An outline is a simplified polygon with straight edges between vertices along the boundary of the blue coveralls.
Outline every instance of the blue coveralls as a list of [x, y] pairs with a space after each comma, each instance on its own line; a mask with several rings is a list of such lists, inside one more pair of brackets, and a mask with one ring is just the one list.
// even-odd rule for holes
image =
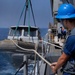
[[[69, 37], [68, 35], [68, 37], [65, 44], [63, 51], [65, 54], [70, 56], [69, 60], [68, 60], [64, 66], [66, 66], [67, 62], [69, 61], [70, 62], [75, 62], [75, 28], [71, 30], [70, 35]], [[67, 72], [64, 72], [63, 70], [63, 75], [75, 75], [75, 74], [71, 74]], [[74, 70], [75, 71], [74, 68], [75, 70], [75, 67], [71, 68], [69, 68], [69, 71]], [[64, 71], [64, 68], [63, 69]], [[74, 64], [75, 64], [75, 63], [74, 63]]]

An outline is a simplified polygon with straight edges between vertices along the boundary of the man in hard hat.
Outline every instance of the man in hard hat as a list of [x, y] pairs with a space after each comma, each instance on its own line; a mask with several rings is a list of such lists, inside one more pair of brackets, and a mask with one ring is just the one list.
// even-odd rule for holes
[[55, 18], [60, 20], [60, 23], [62, 23], [64, 27], [65, 28], [66, 28], [69, 33], [69, 35], [66, 40], [63, 50], [62, 54], [59, 58], [57, 62], [52, 63], [51, 67], [54, 74], [55, 73], [56, 73], [58, 69], [62, 67], [62, 69], [63, 75], [75, 75], [75, 7], [74, 9], [73, 5], [67, 3], [65, 4], [61, 4], [58, 10], [58, 12], [56, 16], [57, 17]]

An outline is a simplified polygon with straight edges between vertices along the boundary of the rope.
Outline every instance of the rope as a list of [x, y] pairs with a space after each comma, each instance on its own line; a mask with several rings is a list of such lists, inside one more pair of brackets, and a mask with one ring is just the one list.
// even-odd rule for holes
[[[46, 63], [51, 67], [51, 63], [49, 62], [39, 54], [36, 50], [32, 49], [27, 49], [23, 48], [18, 45], [12, 40], [11, 40], [15, 45], [23, 51], [32, 51], [37, 55]], [[56, 75], [58, 74], [53, 74]]]
[[[24, 51], [32, 51], [37, 54], [40, 58], [50, 66], [51, 66], [51, 63], [50, 63], [39, 54], [36, 50], [32, 49], [27, 49], [23, 48], [18, 45], [12, 40], [11, 40], [17, 47]], [[48, 43], [49, 42], [43, 41], [44, 42]], [[49, 43], [49, 44], [54, 45], [54, 44]], [[55, 46], [56, 46], [56, 45], [55, 44]], [[58, 45], [58, 47], [59, 47], [59, 46]]]
[[55, 46], [62, 49], [62, 47], [56, 45], [49, 42], [43, 41], [44, 40], [39, 40], [39, 42], [43, 42], [49, 44], [53, 46]]
[[51, 66], [51, 63], [50, 63], [39, 54], [36, 50], [32, 49], [27, 49], [23, 48], [18, 45], [12, 40], [11, 40], [17, 47], [24, 51], [32, 51], [37, 54], [40, 58], [50, 66]]

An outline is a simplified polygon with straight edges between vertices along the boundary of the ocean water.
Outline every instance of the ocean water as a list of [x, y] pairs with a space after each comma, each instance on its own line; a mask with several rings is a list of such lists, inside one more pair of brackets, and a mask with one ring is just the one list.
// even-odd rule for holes
[[[16, 72], [17, 67], [16, 69], [13, 64], [12, 65], [13, 61], [11, 54], [12, 53], [0, 52], [0, 75], [14, 75]], [[7, 38], [9, 30], [9, 28], [0, 28], [0, 40], [3, 40]], [[47, 28], [42, 28], [40, 29], [41, 35], [43, 38], [47, 32]], [[20, 71], [20, 73], [19, 71], [17, 75], [23, 75], [23, 71]], [[17, 65], [19, 63], [19, 59], [17, 58], [16, 62], [17, 60]], [[19, 67], [19, 66], [18, 65], [18, 67]]]

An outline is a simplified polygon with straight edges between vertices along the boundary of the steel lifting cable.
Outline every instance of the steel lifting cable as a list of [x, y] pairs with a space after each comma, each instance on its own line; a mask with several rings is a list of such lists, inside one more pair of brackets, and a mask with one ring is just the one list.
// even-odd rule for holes
[[[30, 8], [31, 6], [31, 10], [32, 14], [35, 27], [36, 27], [36, 24], [34, 14], [32, 6], [31, 0], [26, 0], [26, 7], [24, 19], [24, 24], [25, 26], [26, 14], [26, 13], [29, 8], [29, 13], [30, 13]], [[30, 14], [29, 14], [29, 15], [30, 15]]]
[[29, 4], [30, 0], [28, 0], [28, 20], [29, 18], [28, 23], [28, 35], [30, 35], [30, 2]]
[[23, 7], [20, 17], [18, 21], [16, 29], [15, 29], [14, 33], [15, 35], [18, 28], [20, 21], [24, 11], [26, 5], [26, 3]]
[[23, 14], [26, 4], [25, 4], [22, 10], [19, 20], [17, 25], [19, 25], [19, 23]]
[[26, 4], [25, 2], [26, 6], [24, 17], [24, 24], [22, 25], [25, 25], [26, 19], [26, 15], [28, 8], [28, 0], [26, 0]]
[[32, 5], [31, 0], [30, 0], [30, 4], [32, 13], [34, 24], [36, 28], [36, 24], [34, 15]]

